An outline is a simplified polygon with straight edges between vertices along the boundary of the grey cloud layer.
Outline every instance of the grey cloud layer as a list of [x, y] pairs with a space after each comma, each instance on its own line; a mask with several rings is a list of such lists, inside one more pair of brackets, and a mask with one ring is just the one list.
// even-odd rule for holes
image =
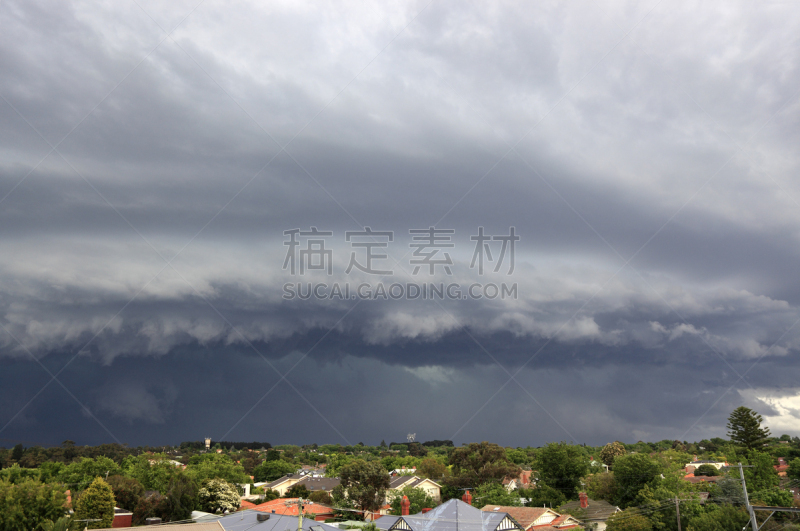
[[[627, 4], [466, 6], [456, 3], [339, 4], [203, 5], [124, 5], [9, 2], [0, 7], [0, 72], [0, 199], [0, 277], [0, 320], [11, 334], [0, 334], [0, 359], [10, 364], [27, 357], [67, 359], [88, 344], [86, 354], [113, 366], [132, 358], [212, 351], [223, 357], [252, 343], [271, 360], [308, 350], [332, 327], [336, 328], [310, 355], [321, 366], [346, 359], [415, 371], [406, 375], [453, 390], [471, 378], [464, 367], [495, 365], [463, 329], [508, 367], [520, 367], [551, 337], [534, 366], [557, 372], [567, 351], [603, 374], [673, 364], [677, 373], [700, 358], [717, 364], [712, 377], [694, 382], [714, 390], [731, 385], [729, 363], [744, 371], [756, 359], [796, 372], [800, 286], [796, 274], [800, 233], [798, 166], [798, 16], [791, 4], [754, 9], [745, 4], [707, 7]], [[393, 281], [408, 282], [408, 230], [433, 225], [457, 230], [455, 280], [465, 285], [479, 279], [467, 266], [473, 250], [468, 238], [480, 225], [496, 235], [515, 225], [520, 236], [515, 275], [490, 280], [518, 282], [519, 300], [432, 302], [364, 301], [341, 321], [353, 302], [282, 301], [283, 260], [282, 230], [313, 226], [336, 232], [335, 281], [375, 280], [341, 273], [349, 258], [343, 232], [365, 226], [397, 233], [392, 256], [399, 261]], [[106, 415], [131, 421], [175, 416], [186, 388], [178, 383], [169, 393], [122, 386]], [[762, 384], [755, 400], [792, 386], [789, 382]], [[624, 407], [609, 395], [606, 408]], [[631, 430], [636, 413], [624, 413]]]

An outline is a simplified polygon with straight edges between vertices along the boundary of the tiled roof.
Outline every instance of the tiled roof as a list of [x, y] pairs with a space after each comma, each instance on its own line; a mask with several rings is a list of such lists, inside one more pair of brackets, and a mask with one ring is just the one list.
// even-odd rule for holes
[[[598, 500], [588, 499], [588, 506], [586, 509], [582, 509], [586, 514], [585, 520], [597, 520], [604, 521], [613, 514], [619, 511], [619, 508], [603, 500]], [[565, 510], [581, 509], [579, 501], [575, 500], [562, 505], [560, 509]]]
[[[273, 513], [281, 515], [292, 515], [296, 516], [298, 513], [298, 507], [296, 503], [299, 498], [280, 498], [256, 505], [252, 508], [257, 511]], [[333, 509], [325, 505], [310, 502], [303, 503], [303, 514], [333, 514]]]
[[535, 521], [549, 511], [558, 517], [558, 513], [546, 508], [540, 507], [521, 507], [507, 506], [487, 505], [480, 509], [484, 512], [493, 512], [506, 513], [510, 516], [525, 529], [533, 525]]

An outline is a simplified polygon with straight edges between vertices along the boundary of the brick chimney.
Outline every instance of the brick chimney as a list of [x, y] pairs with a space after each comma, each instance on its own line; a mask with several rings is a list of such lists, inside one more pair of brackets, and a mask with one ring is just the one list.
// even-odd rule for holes
[[401, 501], [401, 515], [405, 515], [403, 516], [409, 515], [410, 507], [410, 502], [406, 495], [404, 495]]
[[471, 505], [472, 499], [473, 499], [471, 494], [469, 490], [468, 489], [462, 497], [462, 501], [470, 505]]
[[583, 510], [584, 509], [588, 508], [588, 497], [586, 493], [580, 491], [579, 496], [580, 502], [580, 506]]

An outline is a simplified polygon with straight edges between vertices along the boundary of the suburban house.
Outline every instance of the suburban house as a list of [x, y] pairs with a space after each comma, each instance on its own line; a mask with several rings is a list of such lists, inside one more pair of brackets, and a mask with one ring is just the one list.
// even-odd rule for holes
[[[224, 516], [216, 521], [224, 531], [243, 531], [247, 530], [260, 531], [275, 531], [298, 530], [298, 517], [268, 513], [251, 510], [246, 510]], [[338, 527], [304, 518], [302, 524], [302, 531], [339, 531]], [[159, 526], [159, 530], [164, 528]]]
[[382, 516], [374, 522], [381, 531], [525, 531], [513, 518], [503, 512], [485, 512], [471, 506], [472, 497], [468, 491], [461, 500], [452, 499], [431, 510], [412, 515], [408, 515], [410, 504], [406, 496], [401, 504], [402, 512], [401, 516]]
[[283, 497], [289, 489], [295, 485], [300, 484], [304, 485], [309, 491], [330, 491], [341, 482], [338, 478], [333, 478], [315, 477], [309, 474], [289, 474], [271, 482], [258, 485], [274, 490], [279, 496]]
[[555, 529], [568, 529], [581, 526], [583, 522], [568, 514], [562, 515], [551, 509], [544, 507], [519, 507], [487, 505], [482, 508], [482, 512], [489, 512], [506, 513], [518, 523], [526, 531], [533, 529], [544, 531], [551, 531]]
[[723, 468], [729, 466], [727, 462], [711, 461], [703, 460], [695, 460], [692, 462], [687, 464], [685, 468], [688, 473], [693, 473], [699, 466], [704, 465], [709, 465], [713, 466], [719, 470]]
[[441, 499], [441, 485], [430, 479], [426, 478], [421, 478], [412, 475], [410, 476], [398, 475], [390, 479], [389, 493], [387, 491], [387, 503], [389, 502], [391, 491], [399, 491], [407, 487], [418, 488], [424, 490], [437, 504]]
[[506, 488], [509, 492], [520, 489], [526, 489], [531, 488], [531, 480], [532, 470], [523, 470], [518, 477], [510, 478], [505, 478], [502, 483]]
[[778, 461], [779, 465], [774, 465], [774, 469], [777, 471], [778, 475], [782, 477], [786, 477], [789, 466], [785, 458], [779, 456]]
[[394, 469], [389, 472], [390, 476], [409, 475], [414, 475], [416, 472], [416, 467], [407, 467], [403, 466], [399, 469]]
[[[280, 498], [251, 507], [252, 511], [253, 510], [267, 513], [297, 517], [298, 513], [298, 498]], [[324, 521], [327, 519], [334, 518], [334, 512], [332, 508], [325, 505], [316, 503], [312, 501], [305, 500], [303, 503], [303, 515], [311, 519], [318, 521]]]
[[565, 511], [579, 511], [579, 519], [585, 523], [597, 523], [597, 531], [603, 531], [606, 527], [606, 521], [611, 515], [621, 511], [619, 507], [613, 505], [603, 500], [595, 500], [589, 499], [586, 493], [580, 492], [578, 501], [569, 502], [561, 506], [561, 510]]
[[693, 484], [702, 483], [713, 483], [723, 479], [724, 476], [696, 476], [692, 473], [685, 475], [683, 479]]

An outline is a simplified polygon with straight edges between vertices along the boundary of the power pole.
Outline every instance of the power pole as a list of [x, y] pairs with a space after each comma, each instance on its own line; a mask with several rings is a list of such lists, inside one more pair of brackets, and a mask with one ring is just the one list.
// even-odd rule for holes
[[681, 525], [680, 514], [679, 503], [680, 501], [677, 495], [675, 499], [676, 507], [677, 523], [677, 527], [678, 531], [681, 531]]
[[746, 487], [746, 483], [745, 478], [743, 472], [743, 467], [741, 463], [739, 463], [738, 466], [742, 483], [743, 492], [745, 504], [747, 508], [748, 512], [750, 516], [750, 520], [752, 527], [752, 531], [759, 531], [759, 528], [756, 519], [755, 513], [753, 508], [750, 504], [748, 495]]

